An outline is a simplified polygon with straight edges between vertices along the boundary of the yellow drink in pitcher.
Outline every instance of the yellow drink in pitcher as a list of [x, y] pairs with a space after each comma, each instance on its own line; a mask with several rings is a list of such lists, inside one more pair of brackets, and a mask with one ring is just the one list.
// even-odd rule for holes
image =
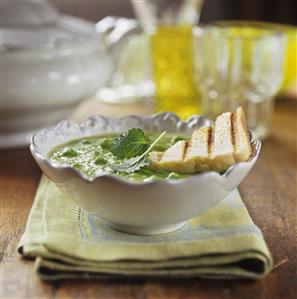
[[200, 114], [200, 109], [199, 94], [194, 76], [194, 70], [193, 35], [191, 26], [159, 26], [151, 37], [151, 52], [153, 76], [156, 88], [155, 109], [156, 112], [162, 112], [167, 111], [174, 112], [184, 120], [194, 114]]

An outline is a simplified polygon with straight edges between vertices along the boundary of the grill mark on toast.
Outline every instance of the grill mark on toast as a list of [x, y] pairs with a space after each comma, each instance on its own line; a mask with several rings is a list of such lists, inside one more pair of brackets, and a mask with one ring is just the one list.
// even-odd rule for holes
[[187, 153], [191, 146], [191, 141], [185, 141], [185, 144], [182, 157], [182, 160], [186, 160], [185, 159], [187, 155]]
[[208, 130], [207, 143], [208, 157], [211, 158], [213, 144], [214, 136], [215, 125], [212, 126], [214, 127], [209, 127]]
[[236, 121], [236, 115], [237, 117], [236, 113], [231, 113], [230, 121], [231, 123], [231, 141], [233, 148], [233, 153], [237, 152], [236, 151], [236, 141], [237, 137], [236, 139], [237, 134]]

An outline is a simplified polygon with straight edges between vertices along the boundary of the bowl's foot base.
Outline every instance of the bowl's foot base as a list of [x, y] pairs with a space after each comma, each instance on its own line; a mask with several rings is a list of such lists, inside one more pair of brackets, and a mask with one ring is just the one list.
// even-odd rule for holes
[[183, 227], [186, 222], [182, 222], [174, 224], [169, 225], [157, 226], [146, 226], [148, 227], [134, 226], [117, 224], [110, 222], [106, 222], [108, 226], [109, 226], [116, 230], [127, 233], [138, 235], [154, 235], [163, 234], [175, 231]]

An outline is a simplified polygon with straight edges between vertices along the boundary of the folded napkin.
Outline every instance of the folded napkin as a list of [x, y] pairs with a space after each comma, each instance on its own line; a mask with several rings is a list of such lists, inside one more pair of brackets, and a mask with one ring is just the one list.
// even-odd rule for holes
[[36, 269], [41, 278], [48, 280], [75, 278], [147, 277], [196, 277], [219, 278], [260, 278], [269, 272], [272, 267], [272, 258], [259, 229], [252, 221], [243, 203], [237, 190], [233, 192], [216, 206], [202, 215], [187, 222], [185, 226], [178, 231], [162, 235], [152, 236], [142, 236], [132, 235], [116, 231], [109, 227], [97, 216], [82, 209], [58, 190], [54, 183], [43, 177], [40, 183], [24, 234], [21, 239], [18, 250], [23, 256], [36, 258]]

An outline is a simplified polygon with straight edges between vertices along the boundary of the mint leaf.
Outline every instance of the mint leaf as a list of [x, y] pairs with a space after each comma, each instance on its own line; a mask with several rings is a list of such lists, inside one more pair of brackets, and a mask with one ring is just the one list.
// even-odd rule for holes
[[132, 158], [138, 156], [142, 154], [147, 150], [149, 146], [149, 142], [145, 134], [141, 129], [137, 128], [132, 128], [127, 132], [122, 134], [113, 140], [111, 146], [111, 151], [113, 155], [120, 159], [127, 159]]
[[162, 132], [159, 137], [149, 146], [145, 152], [143, 152], [140, 156], [129, 158], [131, 159], [126, 159], [120, 163], [109, 165], [110, 169], [111, 167], [114, 171], [121, 172], [132, 173], [140, 169], [140, 168], [149, 164], [149, 161], [147, 156], [148, 154], [154, 147], [157, 143], [166, 133], [166, 131]]

